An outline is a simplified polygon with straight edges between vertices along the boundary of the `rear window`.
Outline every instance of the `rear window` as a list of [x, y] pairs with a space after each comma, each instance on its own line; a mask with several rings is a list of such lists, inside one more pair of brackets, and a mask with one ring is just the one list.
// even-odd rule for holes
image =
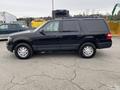
[[72, 32], [70, 31], [75, 32], [80, 30], [79, 26], [79, 22], [75, 20], [66, 20], [64, 21], [63, 22], [63, 27], [62, 31], [69, 31]]
[[103, 20], [105, 19], [83, 19], [85, 20], [80, 20], [80, 23], [82, 31], [86, 34], [104, 34], [109, 32], [108, 26], [107, 25], [105, 21]]

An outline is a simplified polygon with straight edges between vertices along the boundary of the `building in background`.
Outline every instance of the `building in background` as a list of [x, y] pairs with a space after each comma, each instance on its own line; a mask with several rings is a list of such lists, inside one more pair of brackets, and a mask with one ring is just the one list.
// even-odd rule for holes
[[7, 12], [0, 12], [0, 23], [12, 23], [16, 21], [17, 21], [17, 17]]

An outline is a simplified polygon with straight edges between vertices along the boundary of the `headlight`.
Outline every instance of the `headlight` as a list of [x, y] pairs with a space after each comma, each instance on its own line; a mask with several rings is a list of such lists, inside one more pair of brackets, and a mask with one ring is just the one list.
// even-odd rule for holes
[[8, 37], [8, 42], [9, 42], [13, 39], [11, 37]]

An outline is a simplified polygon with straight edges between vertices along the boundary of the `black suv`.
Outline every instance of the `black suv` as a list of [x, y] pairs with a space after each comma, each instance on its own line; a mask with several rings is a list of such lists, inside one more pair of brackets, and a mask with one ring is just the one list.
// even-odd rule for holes
[[94, 56], [96, 52], [96, 49], [108, 48], [112, 46], [112, 39], [111, 41], [112, 36], [106, 23], [104, 19], [100, 18], [79, 18], [72, 18], [68, 19], [58, 19], [49, 21], [41, 27], [40, 27], [33, 31], [26, 31], [18, 33], [11, 35], [8, 39], [7, 47], [9, 51], [14, 52], [17, 57], [21, 59], [25, 59], [30, 58], [33, 54], [35, 52], [47, 51], [64, 50], [73, 50], [78, 52], [81, 57], [86, 58], [90, 58]]

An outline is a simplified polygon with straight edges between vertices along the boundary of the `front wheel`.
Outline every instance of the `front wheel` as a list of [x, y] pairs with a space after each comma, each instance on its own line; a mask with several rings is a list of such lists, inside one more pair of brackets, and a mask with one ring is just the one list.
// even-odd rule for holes
[[84, 58], [93, 58], [91, 57], [95, 56], [96, 52], [96, 48], [94, 44], [92, 43], [84, 43], [79, 49], [79, 55]]
[[27, 59], [31, 57], [33, 53], [31, 46], [25, 43], [21, 43], [17, 45], [16, 46], [14, 50], [14, 52], [17, 58], [18, 57], [20, 59]]

